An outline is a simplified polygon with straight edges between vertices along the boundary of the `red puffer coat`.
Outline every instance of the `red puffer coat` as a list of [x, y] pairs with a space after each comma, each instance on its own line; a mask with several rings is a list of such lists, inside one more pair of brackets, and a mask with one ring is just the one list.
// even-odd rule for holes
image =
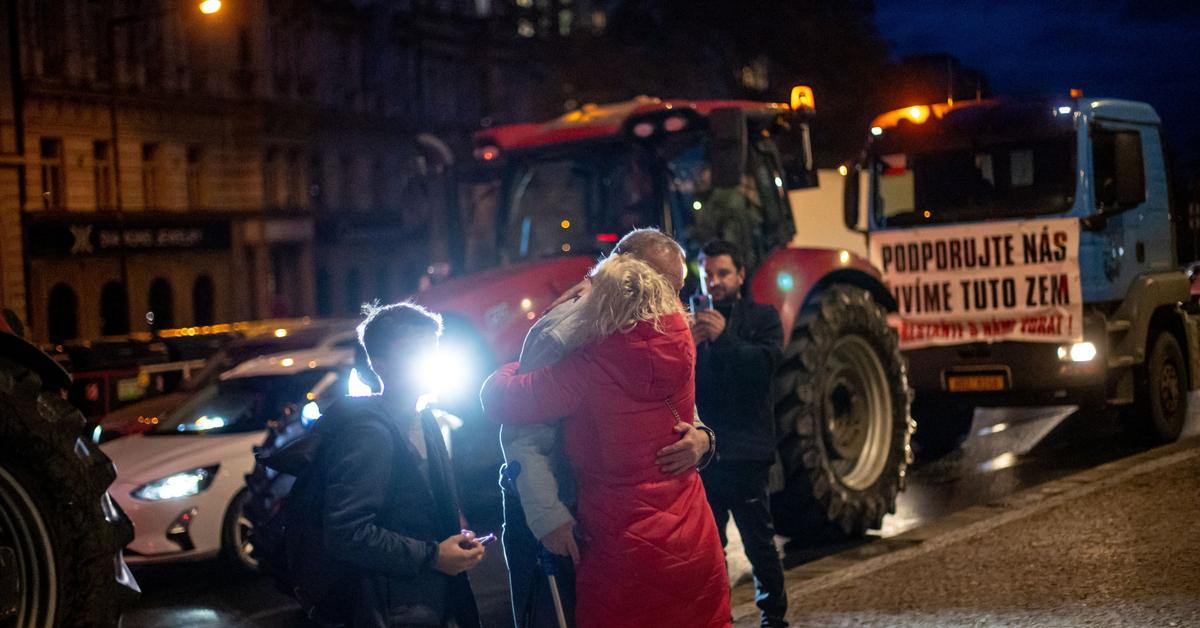
[[578, 475], [578, 523], [584, 538], [577, 574], [577, 626], [613, 628], [658, 627], [700, 628], [729, 626], [731, 614], [723, 552], [699, 475], [694, 470], [672, 478], [663, 474], [654, 462], [657, 450], [679, 439], [673, 429], [676, 419], [666, 399], [679, 411], [681, 420], [693, 420], [695, 349], [690, 331], [682, 314], [661, 318], [662, 333], [647, 322], [583, 348], [554, 366], [518, 376], [516, 362], [502, 367], [483, 385], [482, 398], [488, 416], [504, 424], [532, 423], [565, 417], [563, 435], [566, 452]]

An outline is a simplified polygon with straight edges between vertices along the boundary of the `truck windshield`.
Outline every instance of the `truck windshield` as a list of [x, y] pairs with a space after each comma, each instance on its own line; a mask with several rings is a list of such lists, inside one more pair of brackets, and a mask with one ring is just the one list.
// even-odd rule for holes
[[908, 146], [893, 141], [873, 155], [871, 160], [875, 219], [883, 227], [1025, 217], [1066, 212], [1073, 206], [1075, 192], [1074, 135], [1064, 133], [1059, 135], [1015, 141], [974, 142], [966, 145]]
[[531, 156], [513, 163], [507, 188], [507, 216], [502, 247], [502, 261], [508, 263], [554, 256], [592, 254], [609, 251], [620, 235], [636, 227], [659, 226], [663, 223], [663, 199], [655, 181], [658, 176], [654, 159], [650, 152], [637, 147], [622, 145], [580, 147], [570, 153], [553, 156]]

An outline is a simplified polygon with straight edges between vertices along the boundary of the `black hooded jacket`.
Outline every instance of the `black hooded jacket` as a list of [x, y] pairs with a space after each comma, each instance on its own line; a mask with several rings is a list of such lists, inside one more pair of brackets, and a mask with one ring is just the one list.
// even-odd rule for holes
[[324, 539], [327, 550], [350, 566], [354, 617], [345, 619], [353, 626], [441, 626], [453, 619], [462, 628], [479, 627], [478, 613], [466, 573], [451, 577], [434, 569], [438, 542], [459, 532], [459, 509], [448, 456], [437, 423], [426, 413], [421, 416], [428, 457], [428, 477], [420, 471], [421, 458], [380, 396], [340, 399], [325, 413], [316, 428], [322, 435], [322, 450], [317, 459], [324, 467]]
[[781, 321], [773, 306], [756, 303], [747, 296], [715, 305], [726, 318], [726, 329], [717, 339], [699, 344], [697, 348], [696, 397], [700, 419], [718, 435], [718, 460], [774, 461], [775, 453], [775, 426], [772, 385], [775, 370], [782, 359], [783, 337]]

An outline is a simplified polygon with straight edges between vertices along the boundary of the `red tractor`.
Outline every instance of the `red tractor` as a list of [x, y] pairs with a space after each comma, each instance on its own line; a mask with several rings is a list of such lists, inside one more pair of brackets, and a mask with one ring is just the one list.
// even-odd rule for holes
[[5, 319], [16, 320], [7, 310], [0, 320], [0, 626], [19, 628], [117, 625], [123, 607], [136, 597], [137, 585], [122, 559], [122, 549], [134, 536], [131, 522], [105, 491], [116, 476], [111, 461], [84, 436], [84, 418], [64, 397], [71, 379], [59, 365], [15, 332]]
[[[663, 100], [643, 97], [610, 105], [589, 105], [546, 123], [501, 126], [477, 133], [475, 155], [479, 163], [490, 165], [498, 176], [472, 190], [476, 202], [464, 233], [465, 274], [436, 284], [416, 299], [447, 317], [445, 377], [441, 405], [466, 421], [451, 443], [465, 495], [494, 482], [500, 453], [495, 428], [481, 418], [477, 395], [482, 379], [499, 363], [516, 357], [527, 329], [553, 299], [579, 279], [631, 227], [657, 226], [675, 237], [692, 257], [707, 240], [721, 236], [747, 251], [752, 298], [777, 307], [785, 329], [785, 358], [774, 378], [780, 472], [773, 501], [778, 530], [786, 535], [858, 536], [878, 526], [903, 488], [912, 430], [905, 365], [886, 317], [896, 306], [874, 267], [846, 250], [788, 247], [796, 229], [787, 192], [816, 185], [807, 122], [813, 111], [811, 89], [797, 87], [791, 105], [759, 102]], [[696, 286], [695, 273], [690, 273], [688, 291]]]

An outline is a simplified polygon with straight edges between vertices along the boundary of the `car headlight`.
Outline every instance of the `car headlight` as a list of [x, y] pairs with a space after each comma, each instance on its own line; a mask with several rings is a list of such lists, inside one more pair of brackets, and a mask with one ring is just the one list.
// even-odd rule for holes
[[214, 465], [208, 467], [198, 468], [178, 473], [144, 484], [132, 492], [132, 497], [147, 501], [157, 501], [174, 499], [195, 495], [209, 488], [220, 465]]

